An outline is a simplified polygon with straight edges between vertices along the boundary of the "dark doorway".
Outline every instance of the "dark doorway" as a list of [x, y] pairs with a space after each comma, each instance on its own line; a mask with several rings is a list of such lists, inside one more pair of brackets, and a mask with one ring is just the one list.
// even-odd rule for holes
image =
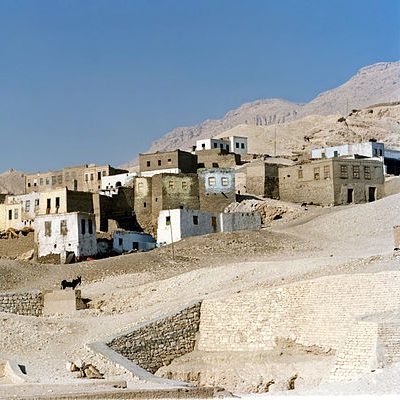
[[137, 242], [133, 242], [132, 245], [132, 250], [137, 250], [135, 251], [139, 250], [139, 243]]
[[376, 200], [376, 187], [369, 187], [368, 192], [368, 202], [372, 202]]
[[354, 190], [352, 188], [348, 188], [350, 189], [347, 189], [347, 203], [353, 203], [353, 194]]

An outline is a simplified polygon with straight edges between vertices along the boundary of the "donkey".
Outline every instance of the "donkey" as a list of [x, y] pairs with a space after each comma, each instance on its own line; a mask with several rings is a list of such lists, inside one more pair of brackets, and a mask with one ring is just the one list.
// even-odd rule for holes
[[72, 280], [73, 281], [62, 280], [61, 283], [61, 289], [63, 290], [67, 288], [68, 287], [72, 288], [74, 291], [76, 287], [81, 284], [81, 276], [78, 276], [78, 277]]

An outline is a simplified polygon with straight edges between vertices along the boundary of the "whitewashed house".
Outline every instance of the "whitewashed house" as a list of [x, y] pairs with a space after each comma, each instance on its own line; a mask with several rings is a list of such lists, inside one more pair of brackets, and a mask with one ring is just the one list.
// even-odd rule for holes
[[121, 253], [132, 251], [148, 251], [154, 249], [156, 246], [156, 242], [154, 238], [150, 235], [145, 233], [139, 232], [116, 230], [113, 235], [113, 250], [118, 253], [123, 254]]
[[51, 254], [60, 254], [62, 260], [72, 253], [78, 258], [92, 256], [97, 253], [97, 247], [95, 218], [94, 214], [79, 212], [72, 212], [68, 213], [38, 215], [35, 220], [35, 240], [37, 247], [38, 256], [41, 257]]
[[161, 245], [175, 242], [188, 237], [202, 235], [219, 232], [230, 232], [240, 230], [257, 230], [261, 228], [261, 219], [260, 214], [256, 212], [250, 213], [214, 213], [196, 210], [175, 209], [171, 210], [163, 210], [159, 212], [157, 235], [157, 243]]
[[110, 195], [117, 194], [119, 187], [125, 187], [130, 185], [135, 177], [139, 175], [136, 173], [125, 173], [121, 174], [106, 176], [101, 176], [101, 187], [100, 194]]
[[201, 139], [196, 141], [195, 151], [218, 149], [233, 153], [244, 155], [248, 153], [247, 137], [233, 136], [228, 136], [230, 137]]

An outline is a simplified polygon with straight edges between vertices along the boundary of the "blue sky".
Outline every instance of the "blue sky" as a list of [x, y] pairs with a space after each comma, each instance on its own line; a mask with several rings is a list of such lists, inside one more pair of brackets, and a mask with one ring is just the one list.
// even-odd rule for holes
[[360, 67], [382, 61], [400, 60], [400, 0], [376, 0], [145, 0], [92, 0], [0, 0], [0, 171], [11, 168], [27, 171], [45, 170], [89, 162], [119, 164], [132, 159], [140, 152], [146, 151], [152, 142], [173, 128], [195, 124], [207, 118], [220, 118], [229, 110], [245, 102], [263, 98], [283, 98], [297, 102], [307, 102], [321, 92], [339, 85], [350, 78]]

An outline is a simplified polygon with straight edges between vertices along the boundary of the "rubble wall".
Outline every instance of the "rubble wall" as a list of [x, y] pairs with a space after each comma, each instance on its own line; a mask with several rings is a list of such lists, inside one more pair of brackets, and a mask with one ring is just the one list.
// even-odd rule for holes
[[14, 313], [15, 314], [30, 316], [41, 316], [43, 311], [44, 301], [42, 292], [38, 291], [33, 292], [19, 293], [13, 293], [9, 292], [5, 293], [0, 293], [0, 312]]
[[172, 360], [194, 350], [195, 343], [200, 321], [200, 309], [201, 303], [196, 303], [176, 313], [150, 323], [112, 340], [108, 345], [112, 349], [149, 372], [154, 373], [162, 366], [171, 364]]

